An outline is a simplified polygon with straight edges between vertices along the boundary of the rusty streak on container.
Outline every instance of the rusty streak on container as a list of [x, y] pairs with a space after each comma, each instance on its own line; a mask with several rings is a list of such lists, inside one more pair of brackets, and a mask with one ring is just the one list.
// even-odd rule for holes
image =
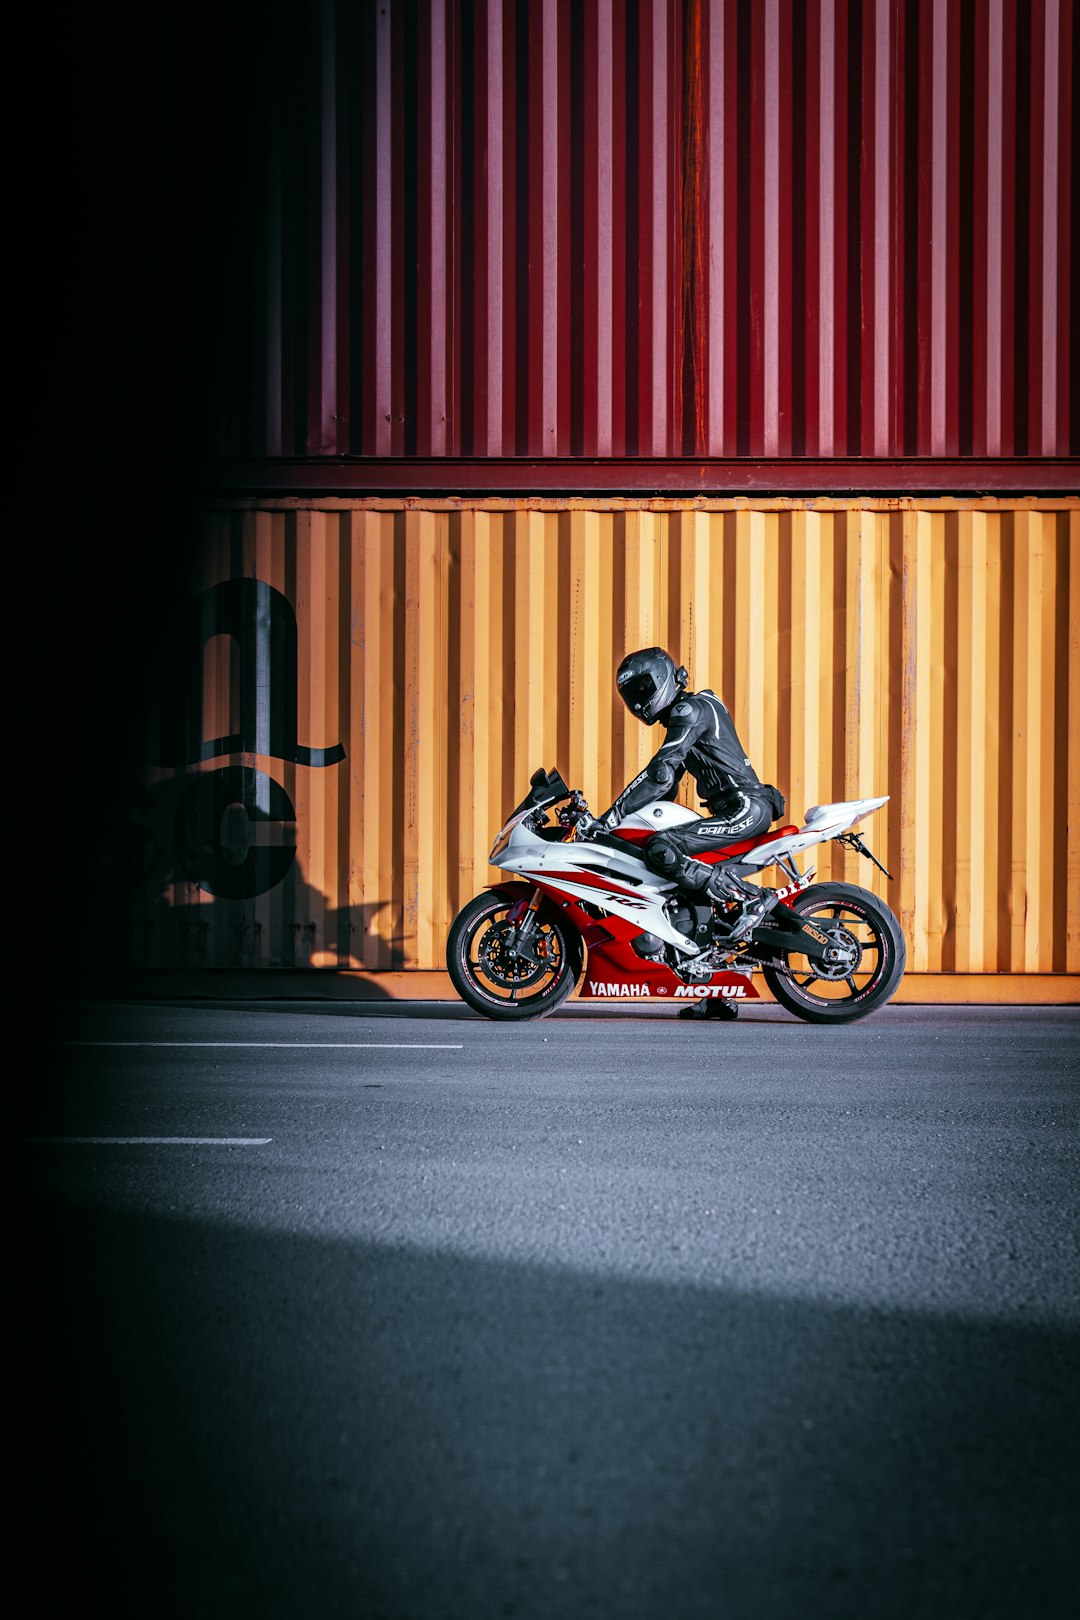
[[703, 453], [712, 456], [723, 454], [724, 435], [724, 362], [726, 343], [726, 277], [724, 233], [723, 229], [727, 148], [724, 121], [723, 77], [725, 44], [723, 11], [719, 8], [709, 12], [707, 38], [708, 49], [706, 103], [702, 119], [707, 122], [707, 159], [708, 163], [707, 212], [704, 234], [700, 239], [707, 256], [707, 279], [701, 292], [706, 300], [707, 364], [707, 393], [702, 405], [701, 431], [704, 435]]
[[266, 144], [247, 209], [236, 212], [246, 251], [222, 256], [217, 389], [220, 455], [631, 457], [1054, 458], [1077, 455], [1074, 277], [1075, 0], [711, 0], [585, 0], [576, 8], [555, 0], [387, 2], [363, 11], [324, 0], [301, 14], [284, 9], [266, 34], [278, 59], [251, 112]]
[[704, 54], [705, 12], [700, 0], [685, 0], [682, 45], [682, 120], [680, 155], [679, 255], [680, 289], [677, 306], [674, 365], [675, 397], [674, 415], [682, 453], [693, 456], [705, 454], [704, 427], [706, 418], [708, 285], [705, 264], [708, 219], [705, 194], [709, 157], [708, 136], [704, 122]]

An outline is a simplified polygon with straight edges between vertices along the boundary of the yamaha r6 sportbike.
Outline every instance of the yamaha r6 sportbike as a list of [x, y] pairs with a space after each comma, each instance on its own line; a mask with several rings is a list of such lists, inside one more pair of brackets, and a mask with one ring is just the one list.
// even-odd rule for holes
[[666, 800], [629, 815], [611, 832], [597, 829], [582, 793], [569, 789], [558, 772], [540, 770], [494, 841], [489, 862], [512, 875], [469, 901], [455, 919], [447, 941], [448, 972], [458, 993], [472, 1008], [495, 1019], [528, 1019], [551, 1014], [580, 982], [582, 997], [671, 997], [687, 1005], [700, 998], [759, 999], [752, 978], [760, 972], [777, 1002], [802, 1019], [817, 1023], [844, 1023], [871, 1013], [891, 999], [905, 969], [906, 947], [897, 919], [887, 905], [865, 888], [841, 882], [813, 883], [814, 869], [801, 873], [794, 856], [829, 839], [857, 851], [886, 871], [851, 827], [886, 803], [889, 796], [820, 805], [808, 809], [803, 827], [793, 825], [698, 856], [706, 862], [723, 862], [739, 880], [775, 865], [790, 881], [770, 891], [776, 902], [746, 938], [728, 939], [731, 911], [722, 903], [680, 892], [677, 884], [649, 870], [643, 847], [654, 834], [699, 819], [693, 810]]

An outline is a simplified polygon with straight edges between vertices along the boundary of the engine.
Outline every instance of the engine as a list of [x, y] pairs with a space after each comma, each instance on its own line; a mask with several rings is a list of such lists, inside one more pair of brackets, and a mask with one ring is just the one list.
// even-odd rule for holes
[[665, 962], [680, 979], [687, 983], [700, 983], [708, 981], [719, 968], [730, 965], [734, 947], [724, 948], [715, 912], [710, 904], [697, 904], [680, 899], [668, 908], [668, 917], [673, 927], [687, 938], [688, 944], [695, 946], [701, 954], [688, 955], [649, 932], [639, 935], [632, 942], [632, 949], [645, 960]]
[[[663, 961], [687, 982], [696, 982], [700, 979], [710, 977], [715, 968], [710, 965], [707, 969], [699, 958], [688, 956], [652, 933], [643, 933], [633, 940], [632, 947], [636, 954], [648, 961]], [[678, 902], [668, 908], [668, 917], [672, 925], [700, 950], [706, 949], [714, 936], [714, 914], [710, 905], [698, 905], [688, 902]]]
[[700, 949], [706, 948], [715, 936], [715, 924], [712, 906], [708, 904], [701, 905], [679, 901], [669, 912], [669, 918], [673, 927], [683, 934]]
[[673, 926], [698, 948], [701, 954], [693, 956], [685, 955], [672, 946], [664, 947], [664, 957], [674, 973], [685, 982], [692, 984], [706, 982], [719, 970], [733, 966], [733, 960], [740, 957], [740, 946], [725, 945], [723, 934], [712, 906], [679, 901], [668, 912]]

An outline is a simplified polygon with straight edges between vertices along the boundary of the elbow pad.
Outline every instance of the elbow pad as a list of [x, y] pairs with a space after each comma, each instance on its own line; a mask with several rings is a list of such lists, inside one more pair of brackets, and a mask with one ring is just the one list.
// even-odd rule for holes
[[648, 768], [647, 773], [661, 791], [665, 791], [673, 785], [675, 778], [674, 769], [664, 761], [654, 761]]

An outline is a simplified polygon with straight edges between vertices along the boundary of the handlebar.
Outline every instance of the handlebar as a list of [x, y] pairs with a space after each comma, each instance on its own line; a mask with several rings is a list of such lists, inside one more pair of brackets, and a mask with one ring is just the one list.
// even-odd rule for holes
[[568, 804], [560, 812], [558, 818], [559, 825], [574, 832], [581, 827], [585, 828], [584, 836], [588, 837], [592, 831], [598, 824], [591, 812], [584, 796], [578, 789], [571, 794]]

